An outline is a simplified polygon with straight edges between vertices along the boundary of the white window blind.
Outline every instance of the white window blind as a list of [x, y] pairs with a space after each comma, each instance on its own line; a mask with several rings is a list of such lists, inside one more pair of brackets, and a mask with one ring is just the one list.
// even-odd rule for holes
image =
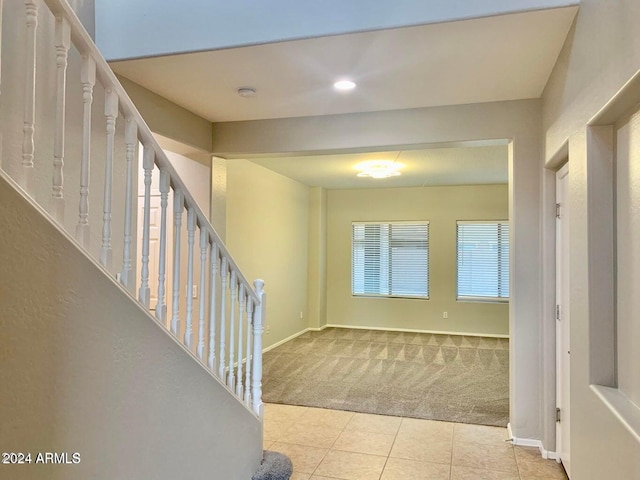
[[494, 301], [508, 300], [509, 296], [509, 226], [507, 221], [466, 222], [461, 221], [457, 223], [457, 298]]
[[352, 294], [356, 295], [429, 298], [429, 222], [398, 222], [376, 223], [353, 222], [352, 227]]

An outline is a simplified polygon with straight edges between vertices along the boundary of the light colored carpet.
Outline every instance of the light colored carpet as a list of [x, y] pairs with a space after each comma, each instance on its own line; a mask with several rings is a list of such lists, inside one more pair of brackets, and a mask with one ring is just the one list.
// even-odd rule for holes
[[318, 332], [308, 332], [264, 354], [263, 365], [263, 398], [264, 402], [320, 407], [360, 412], [499, 426], [506, 426], [509, 414], [508, 382], [509, 360], [509, 340], [495, 338], [335, 328], [327, 328]]

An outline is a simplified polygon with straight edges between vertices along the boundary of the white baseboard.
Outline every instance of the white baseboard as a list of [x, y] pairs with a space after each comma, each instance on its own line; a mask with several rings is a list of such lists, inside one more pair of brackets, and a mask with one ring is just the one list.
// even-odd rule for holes
[[430, 334], [453, 335], [475, 336], [479, 337], [502, 338], [509, 338], [509, 335], [508, 335], [477, 333], [441, 331], [416, 329], [394, 328], [363, 326], [328, 324], [321, 328], [322, 329], [329, 327], [334, 328], [359, 329], [372, 330], [391, 331], [413, 333], [426, 333]]
[[540, 450], [541, 456], [545, 459], [557, 459], [557, 455], [556, 452], [548, 451], [544, 448], [542, 443], [540, 440], [520, 438], [514, 437], [513, 434], [510, 423], [508, 423], [507, 427], [508, 435], [511, 440], [512, 444], [517, 446], [532, 447], [536, 447]]
[[267, 352], [293, 339], [307, 332], [308, 331], [313, 330], [315, 329], [307, 328], [286, 338], [270, 346], [263, 349], [263, 353]]
[[327, 328], [359, 329], [366, 330], [391, 331], [399, 332], [416, 333], [423, 333], [449, 335], [459, 335], [485, 337], [496, 338], [509, 338], [509, 335], [481, 334], [476, 333], [454, 332], [449, 332], [426, 330], [412, 329], [392, 328], [361, 326], [342, 325], [332, 324], [327, 324], [320, 327], [314, 328], [309, 327], [278, 342], [263, 349], [263, 353], [271, 350], [305, 333], [309, 331], [321, 331]]

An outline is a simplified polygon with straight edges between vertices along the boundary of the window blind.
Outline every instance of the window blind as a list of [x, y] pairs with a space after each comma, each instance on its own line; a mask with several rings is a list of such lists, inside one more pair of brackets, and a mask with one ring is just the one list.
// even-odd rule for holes
[[458, 221], [457, 226], [457, 299], [495, 300], [507, 300], [509, 296], [509, 225], [507, 221], [476, 222], [466, 222]]
[[353, 222], [352, 227], [352, 295], [362, 295], [429, 298], [429, 222], [398, 222], [376, 223]]

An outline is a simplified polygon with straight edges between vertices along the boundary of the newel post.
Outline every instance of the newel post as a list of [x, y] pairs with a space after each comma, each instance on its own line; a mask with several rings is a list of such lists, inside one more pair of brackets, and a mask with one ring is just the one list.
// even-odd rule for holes
[[252, 405], [254, 413], [262, 418], [263, 414], [262, 391], [262, 336], [264, 329], [264, 324], [266, 309], [266, 295], [264, 291], [264, 280], [259, 279], [254, 281], [254, 285], [260, 304], [254, 309], [253, 322], [253, 352], [252, 381], [251, 385], [252, 395]]

